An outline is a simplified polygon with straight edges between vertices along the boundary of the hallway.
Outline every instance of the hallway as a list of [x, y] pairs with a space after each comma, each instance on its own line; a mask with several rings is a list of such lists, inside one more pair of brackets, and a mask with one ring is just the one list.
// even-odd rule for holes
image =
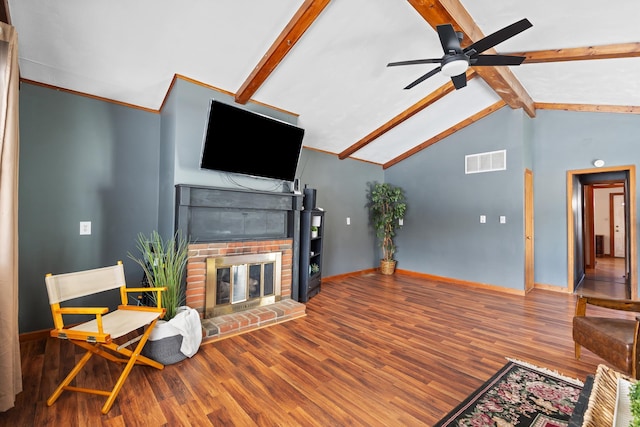
[[622, 299], [629, 298], [625, 285], [626, 281], [624, 276], [625, 270], [625, 262], [624, 258], [605, 257], [598, 257], [596, 261], [596, 267], [593, 269], [587, 269], [585, 278], [575, 291], [576, 294]]

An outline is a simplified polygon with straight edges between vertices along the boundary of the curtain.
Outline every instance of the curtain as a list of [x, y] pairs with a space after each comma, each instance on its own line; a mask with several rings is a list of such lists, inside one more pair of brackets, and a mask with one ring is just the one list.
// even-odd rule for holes
[[19, 153], [18, 92], [19, 88], [18, 43], [16, 30], [10, 25], [0, 22], [0, 202], [0, 413], [14, 407], [16, 395], [22, 391], [22, 382], [18, 320], [18, 163]]

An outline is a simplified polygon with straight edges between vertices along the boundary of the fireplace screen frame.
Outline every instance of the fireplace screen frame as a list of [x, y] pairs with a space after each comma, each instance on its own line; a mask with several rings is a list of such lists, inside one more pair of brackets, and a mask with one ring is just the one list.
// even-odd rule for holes
[[[241, 311], [257, 307], [273, 304], [281, 300], [282, 252], [271, 252], [256, 254], [232, 255], [206, 258], [205, 306], [205, 317], [209, 318]], [[273, 294], [263, 295], [264, 277], [261, 276], [260, 285], [260, 295], [255, 298], [247, 299], [233, 303], [230, 288], [229, 302], [218, 304], [216, 300], [218, 288], [218, 271], [224, 269], [243, 268], [245, 279], [245, 295], [249, 296], [249, 283], [248, 279], [250, 266], [261, 265], [261, 271], [264, 272], [264, 264], [274, 264], [273, 273]], [[235, 284], [229, 283], [229, 287], [233, 288]]]

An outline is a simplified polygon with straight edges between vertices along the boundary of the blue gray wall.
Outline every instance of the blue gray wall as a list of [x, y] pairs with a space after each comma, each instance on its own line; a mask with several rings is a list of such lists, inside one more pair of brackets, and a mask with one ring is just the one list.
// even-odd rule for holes
[[[397, 268], [465, 281], [483, 283], [507, 288], [524, 289], [524, 223], [523, 219], [524, 187], [524, 166], [528, 155], [524, 143], [528, 119], [519, 111], [503, 108], [490, 116], [469, 126], [385, 171], [385, 182], [400, 186], [405, 190], [408, 207], [404, 223], [397, 236]], [[507, 150], [507, 170], [465, 175], [465, 155], [499, 150]], [[506, 216], [506, 224], [499, 224], [499, 216]], [[480, 215], [486, 215], [486, 224], [480, 224]]]
[[[316, 205], [326, 210], [323, 246], [323, 277], [370, 269], [377, 266], [380, 259], [374, 233], [368, 222], [368, 210], [366, 206], [367, 183], [375, 181], [382, 182], [384, 177], [382, 168], [368, 163], [352, 160], [339, 160], [336, 156], [304, 149], [298, 168], [298, 173], [302, 187], [306, 185], [317, 190]], [[350, 218], [350, 225], [345, 221]]]
[[[52, 323], [43, 277], [47, 272], [59, 273], [103, 266], [124, 260], [128, 283], [139, 283], [142, 273], [138, 266], [126, 257], [129, 252], [135, 252], [135, 238], [140, 231], [146, 234], [157, 228], [165, 236], [173, 231], [174, 187], [176, 183], [229, 187], [246, 186], [262, 190], [281, 191], [281, 185], [273, 181], [236, 176], [231, 179], [225, 174], [199, 170], [199, 159], [209, 100], [214, 96], [227, 102], [232, 101], [228, 96], [178, 79], [161, 113], [156, 114], [24, 83], [20, 93], [20, 129], [21, 133], [19, 214], [20, 254], [19, 275], [20, 333], [50, 328]], [[327, 215], [325, 276], [372, 268], [373, 236], [367, 233], [364, 204], [366, 181], [381, 180], [383, 175], [380, 167], [352, 160], [339, 161], [335, 156], [304, 150], [301, 157], [301, 181], [318, 189], [318, 200], [327, 211], [344, 216], [341, 220], [331, 215]], [[92, 221], [92, 235], [79, 236], [79, 221]], [[292, 122], [296, 119], [281, 113], [268, 112], [273, 116]], [[247, 107], [266, 114], [266, 107], [253, 104]], [[345, 226], [346, 216], [351, 216], [353, 226]], [[114, 306], [118, 299], [112, 299], [106, 305]]]
[[[159, 115], [28, 84], [21, 83], [20, 96], [19, 245], [19, 315], [20, 332], [25, 332], [49, 328], [52, 323], [44, 279], [46, 273], [60, 273], [124, 262], [129, 283], [139, 283], [142, 274], [127, 257], [127, 252], [135, 252], [135, 239], [138, 232], [148, 233], [157, 226], [158, 208]], [[92, 235], [79, 235], [79, 221], [92, 221]], [[106, 302], [114, 306], [115, 300]]]
[[533, 146], [535, 209], [535, 282], [557, 286], [567, 286], [567, 251], [566, 172], [570, 170], [579, 170], [592, 168], [594, 159], [603, 159], [608, 166], [640, 165], [640, 116], [632, 114], [544, 111], [539, 111], [534, 121]]
[[[521, 112], [504, 108], [490, 116], [468, 127], [386, 171], [384, 180], [406, 189], [409, 205], [405, 226], [398, 233], [398, 268], [462, 280], [523, 290], [524, 231], [523, 204], [524, 168], [532, 169], [534, 175], [535, 283], [563, 288], [568, 285], [566, 187], [567, 171], [593, 168], [592, 161], [599, 158], [605, 160], [607, 166], [640, 165], [640, 116], [627, 114], [573, 112], [541, 110], [533, 120]], [[464, 176], [464, 155], [495, 150], [507, 148], [507, 170]], [[479, 224], [480, 214], [487, 214], [487, 225]], [[507, 224], [499, 225], [498, 219], [500, 215], [507, 215]]]
[[[338, 160], [336, 156], [304, 149], [297, 174], [302, 184], [317, 189], [317, 205], [326, 210], [324, 276], [331, 276], [377, 267], [380, 254], [365, 208], [367, 184], [386, 181], [404, 187], [409, 205], [404, 227], [398, 232], [398, 268], [411, 271], [520, 290], [524, 289], [523, 193], [525, 168], [533, 169], [535, 200], [535, 282], [562, 287], [567, 286], [566, 209], [566, 170], [590, 168], [594, 158], [603, 158], [608, 166], [637, 165], [640, 160], [640, 115], [540, 111], [535, 119], [506, 107], [389, 169], [353, 160]], [[123, 259], [129, 282], [138, 283], [142, 273], [126, 256], [134, 249], [137, 232], [147, 233], [156, 228], [164, 233], [173, 230], [174, 185], [178, 183], [229, 187], [245, 185], [265, 190], [278, 190], [271, 181], [249, 179], [237, 181], [215, 172], [200, 170], [198, 165], [209, 99], [214, 95], [229, 101], [216, 92], [178, 79], [160, 115], [24, 83], [20, 92], [20, 128], [21, 132], [19, 218], [20, 248], [20, 332], [28, 332], [52, 327], [44, 282], [46, 272], [63, 272], [105, 265]], [[464, 175], [464, 155], [507, 149], [507, 171]], [[79, 221], [92, 221], [92, 236], [79, 236]], [[507, 224], [499, 224], [499, 215], [507, 216]], [[479, 215], [487, 215], [487, 224], [480, 224]]]

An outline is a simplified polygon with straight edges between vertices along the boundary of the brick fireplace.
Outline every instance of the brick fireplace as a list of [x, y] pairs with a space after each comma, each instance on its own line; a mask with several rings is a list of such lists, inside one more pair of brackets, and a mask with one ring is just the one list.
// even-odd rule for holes
[[[177, 186], [176, 224], [189, 238], [189, 256], [187, 264], [186, 304], [200, 312], [207, 340], [215, 340], [305, 316], [305, 305], [297, 301], [299, 246], [299, 211], [301, 207], [301, 197], [293, 194], [257, 192], [204, 187]], [[278, 282], [278, 295], [258, 306], [250, 302], [239, 304], [241, 310], [226, 314], [212, 315], [213, 311], [207, 308], [207, 300], [211, 302], [212, 296], [207, 297], [207, 260], [223, 257], [241, 258], [245, 255], [270, 254], [278, 253], [280, 275]]]
[[[195, 308], [201, 315], [208, 339], [222, 338], [276, 323], [282, 322], [304, 316], [306, 307], [290, 298], [292, 278], [292, 239], [283, 240], [253, 241], [202, 243], [193, 243], [189, 245], [189, 256], [187, 266], [187, 278], [186, 303], [189, 307]], [[206, 266], [207, 258], [212, 258], [231, 255], [263, 254], [280, 252], [282, 256], [280, 284], [280, 295], [277, 295], [277, 301], [272, 304], [249, 309], [239, 312], [206, 318], [205, 313], [206, 289]]]

